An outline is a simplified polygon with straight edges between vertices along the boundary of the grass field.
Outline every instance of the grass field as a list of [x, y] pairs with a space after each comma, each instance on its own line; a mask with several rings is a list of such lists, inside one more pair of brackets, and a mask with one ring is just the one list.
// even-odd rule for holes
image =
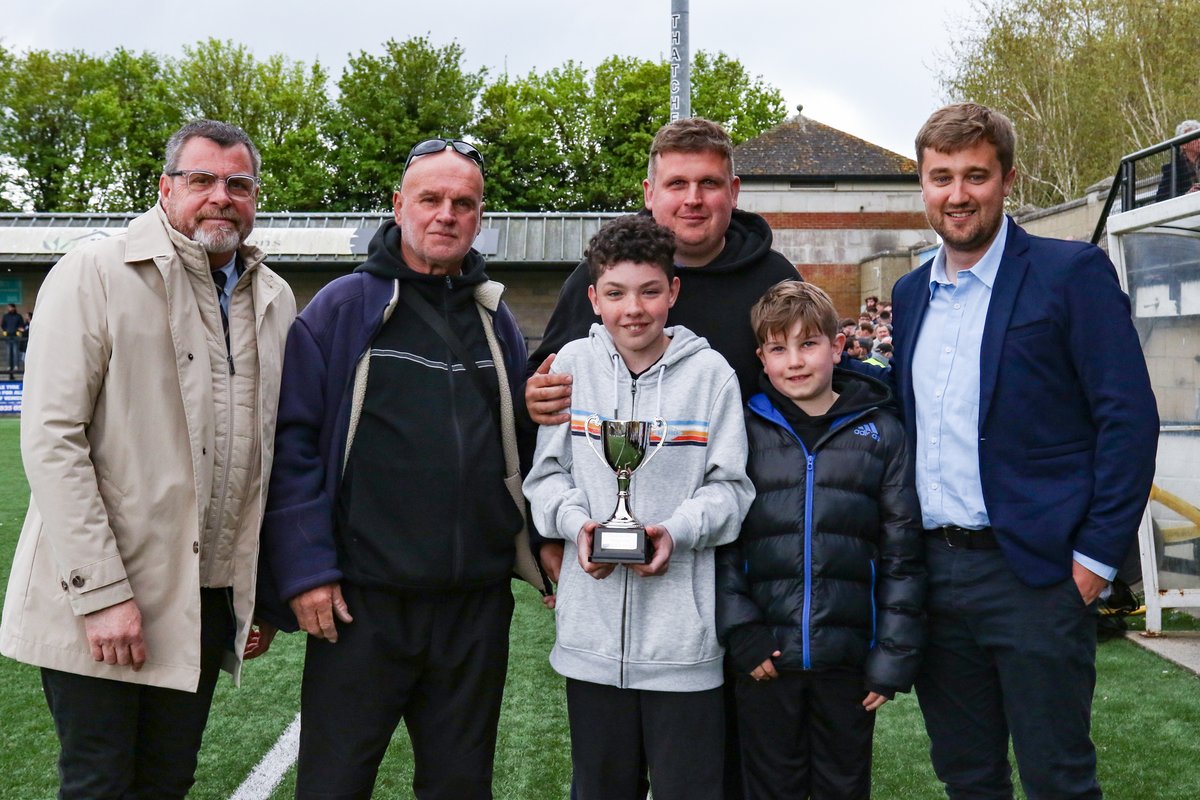
[[[1200, 795], [1200, 681], [1195, 676], [1121, 639], [1100, 646], [1093, 732], [1100, 754], [1101, 780], [1109, 800], [1189, 800]], [[554, 800], [567, 797], [570, 772], [563, 685], [546, 662], [553, 636], [552, 620], [529, 587], [513, 584], [518, 600], [512, 631], [512, 650], [496, 765], [495, 796], [512, 800]], [[218, 800], [229, 798], [292, 720], [298, 708], [303, 642], [299, 636], [280, 636], [267, 656], [247, 665], [240, 690], [224, 677], [219, 685], [191, 797]], [[0, 658], [0, 800], [52, 798], [56, 790], [56, 742], [35, 669]], [[914, 698], [905, 694], [882, 709], [875, 733], [874, 795], [883, 799], [930, 800], [944, 796], [928, 762], [928, 744]], [[13, 550], [29, 493], [19, 464], [17, 420], [0, 419], [0, 580], [6, 583]], [[410, 798], [411, 764], [401, 730], [381, 770], [377, 798]], [[294, 773], [290, 771], [271, 798], [292, 797]]]

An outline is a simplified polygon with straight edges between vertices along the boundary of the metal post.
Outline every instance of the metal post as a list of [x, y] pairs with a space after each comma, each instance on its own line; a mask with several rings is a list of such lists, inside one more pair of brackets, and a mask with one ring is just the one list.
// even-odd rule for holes
[[670, 76], [670, 121], [691, 116], [690, 99], [689, 9], [689, 0], [672, 0], [671, 21]]

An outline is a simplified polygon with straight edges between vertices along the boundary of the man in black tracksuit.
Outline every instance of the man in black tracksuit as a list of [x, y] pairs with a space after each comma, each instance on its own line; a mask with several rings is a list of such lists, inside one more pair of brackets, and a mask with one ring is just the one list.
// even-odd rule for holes
[[323, 288], [293, 325], [287, 342], [272, 485], [262, 537], [263, 569], [308, 638], [301, 701], [302, 720], [296, 794], [298, 798], [369, 798], [392, 733], [404, 719], [414, 751], [413, 794], [422, 799], [489, 799], [513, 603], [509, 580], [520, 552], [533, 565], [523, 538], [515, 428], [508, 400], [518, 395], [525, 358], [525, 342], [472, 244], [481, 224], [483, 178], [479, 153], [461, 141], [431, 140], [415, 146], [394, 201], [396, 218], [383, 224], [371, 244], [367, 263]]

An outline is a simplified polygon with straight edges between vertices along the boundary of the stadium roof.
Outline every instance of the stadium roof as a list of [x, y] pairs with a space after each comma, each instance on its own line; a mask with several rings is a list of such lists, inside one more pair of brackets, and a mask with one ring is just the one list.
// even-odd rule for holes
[[[273, 263], [312, 268], [340, 267], [361, 262], [373, 235], [390, 213], [259, 213], [250, 241], [264, 249]], [[483, 229], [474, 244], [493, 266], [529, 267], [578, 263], [592, 234], [618, 213], [484, 213]], [[49, 266], [68, 250], [84, 242], [114, 235], [123, 231], [137, 213], [77, 214], [55, 213], [1, 213], [0, 218], [0, 266]]]

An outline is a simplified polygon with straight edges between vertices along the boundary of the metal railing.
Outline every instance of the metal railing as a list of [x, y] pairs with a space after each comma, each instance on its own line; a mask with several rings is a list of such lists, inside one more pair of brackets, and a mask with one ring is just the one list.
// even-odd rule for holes
[[1139, 163], [1167, 151], [1171, 153], [1168, 173], [1172, 198], [1175, 193], [1182, 156], [1179, 146], [1200, 138], [1200, 129], [1184, 134], [1124, 156], [1120, 163], [1091, 239], [1091, 244], [1098, 244], [1102, 238], [1108, 217], [1112, 211], [1118, 196], [1120, 196], [1122, 211], [1138, 207], [1137, 191], [1139, 183], [1137, 179], [1137, 167]]

